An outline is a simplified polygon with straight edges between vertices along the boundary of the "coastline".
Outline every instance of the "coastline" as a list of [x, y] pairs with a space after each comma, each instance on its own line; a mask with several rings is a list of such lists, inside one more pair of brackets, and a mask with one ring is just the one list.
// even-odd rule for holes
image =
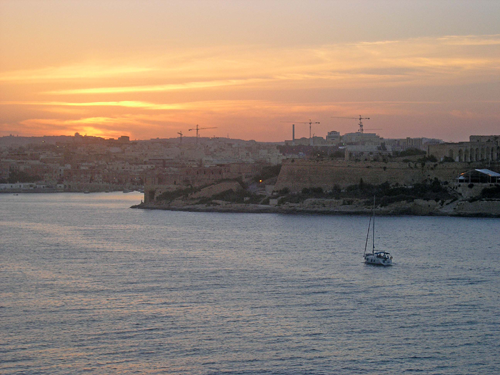
[[[300, 204], [292, 206], [276, 206], [222, 202], [217, 204], [191, 204], [187, 202], [182, 203], [177, 201], [169, 204], [146, 204], [142, 203], [130, 207], [136, 209], [199, 212], [238, 213], [270, 213], [279, 214], [330, 215], [343, 216], [355, 215], [368, 216], [373, 212], [371, 208], [358, 205], [341, 205], [334, 208], [328, 207], [312, 207], [311, 204]], [[375, 210], [377, 216], [432, 216], [455, 217], [471, 217], [500, 218], [500, 200], [482, 201], [477, 201], [471, 202], [462, 200], [450, 202], [446, 205], [441, 205], [433, 201], [420, 201], [416, 200], [416, 202], [400, 202], [383, 207], [378, 206]]]

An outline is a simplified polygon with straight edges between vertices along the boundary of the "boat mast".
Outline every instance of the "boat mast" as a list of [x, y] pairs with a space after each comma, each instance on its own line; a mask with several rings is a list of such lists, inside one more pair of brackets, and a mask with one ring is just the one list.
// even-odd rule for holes
[[375, 249], [375, 211], [374, 213], [375, 205], [375, 196], [374, 194], [373, 211], [372, 209], [373, 221], [373, 239], [372, 241], [373, 245], [372, 254], [374, 253]]
[[364, 253], [366, 254], [367, 247], [370, 231], [371, 223], [373, 215], [370, 217], [369, 224], [367, 234], [365, 245]]

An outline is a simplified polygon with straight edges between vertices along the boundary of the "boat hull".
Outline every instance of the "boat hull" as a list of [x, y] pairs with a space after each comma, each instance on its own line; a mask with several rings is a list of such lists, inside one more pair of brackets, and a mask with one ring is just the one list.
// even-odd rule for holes
[[392, 256], [388, 253], [383, 252], [380, 252], [371, 254], [366, 254], [364, 255], [365, 263], [367, 264], [385, 266], [391, 266], [392, 264]]

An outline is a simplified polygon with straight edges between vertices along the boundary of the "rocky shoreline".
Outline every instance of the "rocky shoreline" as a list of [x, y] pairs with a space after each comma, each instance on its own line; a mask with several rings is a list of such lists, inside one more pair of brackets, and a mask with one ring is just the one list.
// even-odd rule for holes
[[[158, 204], [160, 203], [148, 204], [143, 203], [130, 207], [138, 209], [201, 212], [240, 213], [264, 213], [342, 215], [370, 215], [372, 211], [371, 207], [366, 207], [362, 200], [349, 202], [349, 204], [335, 200], [321, 199], [311, 199], [299, 204], [270, 205], [234, 203], [221, 201], [212, 202], [208, 204], [201, 204], [179, 200], [168, 203]], [[475, 201], [459, 200], [444, 202], [427, 201], [418, 199], [411, 202], [397, 202], [383, 207], [379, 206], [375, 208], [376, 214], [382, 216], [399, 216], [403, 215], [422, 216], [480, 217], [500, 218], [500, 200], [479, 200]]]

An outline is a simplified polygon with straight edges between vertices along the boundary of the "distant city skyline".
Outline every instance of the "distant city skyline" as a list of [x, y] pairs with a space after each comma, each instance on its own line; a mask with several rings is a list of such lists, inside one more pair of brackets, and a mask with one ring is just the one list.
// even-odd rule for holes
[[188, 130], [199, 124], [201, 137], [228, 137], [278, 143], [292, 137], [291, 125], [295, 122], [295, 138], [309, 137], [309, 125], [301, 123], [313, 120], [312, 134], [323, 137], [331, 130], [347, 133], [358, 131], [358, 121], [333, 117], [370, 117], [364, 124], [367, 132], [374, 132], [385, 138], [424, 137], [454, 142], [468, 140], [470, 134], [498, 134], [500, 129], [500, 35], [499, 1], [418, 1], [414, 0], [370, 1], [146, 1], [27, 1], [1, 0], [0, 5], [0, 137], [9, 135], [30, 136], [84, 134], [108, 138], [126, 135], [132, 139], [175, 138], [181, 130], [186, 137], [196, 135]]

